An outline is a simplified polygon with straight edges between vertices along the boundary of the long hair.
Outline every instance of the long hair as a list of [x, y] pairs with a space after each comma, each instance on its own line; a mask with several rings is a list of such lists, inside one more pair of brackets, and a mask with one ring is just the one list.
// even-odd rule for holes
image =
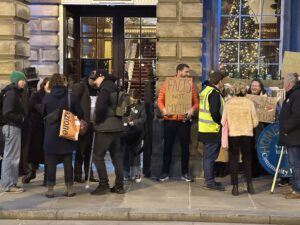
[[249, 87], [248, 94], [252, 94], [251, 89], [252, 83], [254, 82], [258, 82], [261, 90], [259, 94], [265, 94], [266, 92], [266, 91], [262, 82], [260, 79], [255, 78], [255, 79], [252, 80]]

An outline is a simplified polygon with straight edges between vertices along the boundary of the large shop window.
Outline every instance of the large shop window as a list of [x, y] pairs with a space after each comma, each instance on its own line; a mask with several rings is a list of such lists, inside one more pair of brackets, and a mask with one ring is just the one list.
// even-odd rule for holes
[[279, 79], [279, 70], [282, 59], [282, 38], [281, 29], [283, 6], [280, 0], [219, 0], [220, 5], [219, 10], [219, 33], [219, 64], [224, 65], [225, 71], [230, 77], [248, 79], [258, 78], [261, 79]]

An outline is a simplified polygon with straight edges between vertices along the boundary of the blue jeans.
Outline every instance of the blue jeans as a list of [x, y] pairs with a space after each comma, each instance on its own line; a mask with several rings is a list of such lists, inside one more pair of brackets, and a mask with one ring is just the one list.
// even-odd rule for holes
[[221, 145], [221, 143], [204, 143], [203, 163], [204, 176], [206, 185], [211, 184], [212, 184], [215, 182], [214, 177], [214, 165], [215, 161], [217, 158], [218, 157]]
[[3, 191], [8, 191], [9, 187], [13, 185], [17, 185], [18, 176], [19, 170], [19, 166], [21, 150], [21, 129], [17, 127], [9, 125], [4, 125], [2, 129], [5, 140], [4, 154], [3, 157], [1, 175], [1, 179], [2, 187]]
[[296, 147], [287, 147], [288, 152], [288, 156], [289, 162], [291, 166], [292, 170], [292, 187], [294, 191], [299, 192], [300, 192], [300, 146]]

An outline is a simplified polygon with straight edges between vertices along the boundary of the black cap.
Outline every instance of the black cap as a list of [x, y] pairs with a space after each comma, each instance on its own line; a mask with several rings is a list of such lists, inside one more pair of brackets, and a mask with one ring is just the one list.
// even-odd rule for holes
[[95, 80], [99, 77], [105, 77], [109, 74], [108, 73], [105, 69], [99, 69], [91, 71], [89, 75], [89, 79]]

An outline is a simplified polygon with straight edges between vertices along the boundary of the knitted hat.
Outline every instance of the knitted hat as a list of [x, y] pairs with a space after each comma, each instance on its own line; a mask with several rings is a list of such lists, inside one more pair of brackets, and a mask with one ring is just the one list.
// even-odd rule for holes
[[16, 83], [14, 84], [18, 83], [18, 81], [22, 80], [26, 81], [26, 77], [24, 73], [19, 71], [12, 71], [11, 76], [10, 74], [10, 79], [11, 83]]
[[91, 73], [89, 75], [89, 79], [95, 80], [99, 77], [106, 77], [108, 74], [106, 70], [104, 69], [99, 69], [91, 71]]

